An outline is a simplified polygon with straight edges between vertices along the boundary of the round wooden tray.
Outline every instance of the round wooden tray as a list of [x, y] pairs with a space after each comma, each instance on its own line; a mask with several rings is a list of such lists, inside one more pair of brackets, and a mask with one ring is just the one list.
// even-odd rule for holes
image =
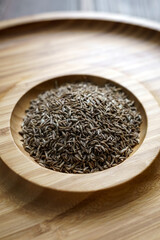
[[[0, 151], [1, 157], [5, 164], [15, 172], [27, 180], [42, 187], [57, 190], [72, 192], [87, 192], [105, 189], [117, 186], [130, 180], [144, 171], [154, 160], [158, 153], [157, 143], [160, 138], [160, 136], [152, 132], [152, 125], [158, 130], [160, 126], [157, 121], [157, 116], [160, 120], [160, 112], [158, 104], [151, 94], [140, 84], [136, 81], [123, 77], [120, 87], [123, 88], [127, 95], [134, 100], [138, 110], [141, 114], [142, 118], [142, 122], [140, 134], [140, 143], [135, 147], [133, 152], [129, 158], [119, 165], [113, 168], [108, 169], [104, 171], [91, 174], [69, 174], [56, 172], [42, 167], [34, 161], [24, 149], [22, 145], [20, 133], [22, 122], [25, 115], [25, 111], [29, 106], [31, 100], [37, 97], [37, 95], [53, 87], [55, 80], [60, 85], [69, 82], [73, 82], [90, 81], [101, 86], [106, 82], [111, 80], [106, 79], [106, 74], [104, 69], [98, 76], [89, 75], [94, 71], [91, 69], [87, 69], [88, 75], [84, 74], [61, 76], [47, 80], [47, 81], [36, 80], [31, 82], [27, 81], [27, 85], [23, 82], [18, 84], [10, 90], [2, 100], [0, 106], [0, 111], [3, 115], [3, 119], [0, 121], [1, 131], [8, 129], [0, 138]], [[117, 85], [120, 82], [116, 79], [113, 83]], [[62, 74], [66, 71], [64, 69], [60, 71]], [[153, 147], [148, 148], [149, 144]], [[40, 82], [40, 84], [36, 85], [37, 83]], [[5, 103], [6, 105], [4, 110]]]
[[[143, 21], [139, 22], [123, 19], [113, 16], [77, 14], [71, 14], [48, 15], [1, 23], [0, 54], [0, 88], [1, 110], [0, 151], [2, 160], [0, 162], [0, 193], [1, 197], [0, 210], [0, 239], [78, 239], [159, 239], [160, 235], [159, 224], [160, 224], [159, 215], [160, 209], [158, 204], [160, 199], [158, 192], [160, 185], [159, 175], [160, 171], [159, 161], [160, 133], [159, 121], [160, 119], [158, 102], [160, 103], [159, 95], [160, 91], [160, 72], [159, 68], [160, 62], [160, 40], [159, 25]], [[60, 173], [58, 182], [51, 183], [58, 178], [46, 180], [50, 171], [42, 168], [22, 154], [22, 149], [18, 148], [17, 131], [23, 110], [25, 101], [19, 101], [22, 111], [14, 105], [22, 97], [28, 99], [27, 91], [42, 81], [64, 75], [78, 74], [89, 75], [111, 79], [130, 90], [139, 100], [143, 105], [148, 123], [143, 128], [146, 135], [139, 149], [125, 162], [116, 167], [111, 169], [109, 174], [105, 171], [101, 172], [102, 179], [99, 173], [83, 175], [83, 181], [79, 181], [79, 177], [73, 175], [69, 180], [64, 177], [62, 182]], [[92, 193], [92, 191], [109, 188], [99, 192]], [[96, 176], [93, 182], [92, 176]], [[128, 164], [127, 173], [125, 168]], [[30, 165], [34, 168], [29, 169]]]

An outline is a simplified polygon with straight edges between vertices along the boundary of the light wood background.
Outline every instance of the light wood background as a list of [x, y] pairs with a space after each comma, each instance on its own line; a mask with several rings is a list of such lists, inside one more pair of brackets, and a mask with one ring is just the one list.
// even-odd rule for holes
[[160, 22], [160, 0], [0, 0], [0, 20], [3, 20], [11, 18], [16, 18], [22, 16], [30, 15], [47, 12], [56, 11], [96, 11], [101, 12], [121, 14], [138, 17], [152, 20]]
[[[26, 181], [15, 174], [0, 160], [0, 239], [6, 240], [21, 239], [35, 239], [75, 240], [79, 239], [86, 240], [117, 240], [160, 240], [160, 155], [158, 154], [153, 164], [142, 174], [128, 183], [112, 189], [93, 193], [88, 193], [70, 194], [54, 191], [50, 191], [37, 186]], [[96, 73], [96, 67], [100, 71], [106, 69], [108, 77], [116, 76], [118, 78], [123, 76], [136, 79], [153, 95], [160, 105], [160, 32], [142, 27], [134, 26], [127, 24], [117, 23], [113, 21], [77, 21], [73, 20], [57, 22], [49, 21], [25, 25], [0, 31], [0, 99], [13, 88], [17, 82], [25, 81], [43, 77], [49, 77], [53, 74], [60, 73], [63, 65], [69, 73], [74, 66], [77, 70], [93, 69]], [[159, 134], [160, 132], [153, 124], [152, 129], [152, 134]], [[52, 19], [56, 15], [48, 15], [41, 18]], [[0, 25], [2, 27], [15, 23], [12, 21]], [[160, 29], [160, 26], [149, 23], [153, 28]], [[38, 21], [39, 16], [26, 20]], [[3, 129], [0, 133], [4, 135], [7, 129]], [[83, 15], [82, 17], [91, 18], [94, 16]], [[103, 20], [108, 18], [103, 16]], [[116, 21], [120, 20], [117, 16]], [[0, 111], [1, 119], [3, 116]], [[151, 143], [148, 148], [152, 147]], [[157, 146], [160, 142], [156, 142]]]

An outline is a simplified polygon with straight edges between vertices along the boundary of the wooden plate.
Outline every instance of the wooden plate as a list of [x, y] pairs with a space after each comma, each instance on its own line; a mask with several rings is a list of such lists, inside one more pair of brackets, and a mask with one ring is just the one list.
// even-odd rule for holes
[[[7, 130], [0, 140], [1, 158], [12, 170], [32, 183], [55, 190], [74, 192], [84, 192], [95, 191], [110, 188], [121, 184], [130, 180], [145, 170], [152, 162], [158, 154], [157, 142], [160, 138], [159, 136], [152, 133], [152, 128], [153, 124], [158, 130], [160, 126], [157, 121], [157, 117], [160, 118], [160, 113], [158, 105], [151, 94], [140, 84], [136, 81], [125, 79], [125, 76], [121, 81], [122, 85], [117, 85], [122, 87], [128, 96], [135, 101], [138, 110], [142, 116], [142, 122], [140, 136], [140, 143], [135, 147], [133, 152], [129, 158], [119, 165], [113, 168], [108, 169], [104, 171], [91, 174], [68, 174], [56, 172], [42, 167], [34, 161], [24, 149], [22, 145], [21, 138], [18, 131], [21, 131], [21, 125], [25, 115], [25, 111], [29, 106], [30, 101], [35, 98], [41, 93], [54, 87], [55, 80], [59, 86], [67, 82], [73, 82], [90, 81], [101, 86], [103, 86], [108, 80], [105, 78], [106, 74], [101, 72], [98, 76], [86, 75], [82, 74], [76, 75], [70, 75], [58, 77], [45, 81], [40, 84], [35, 86], [38, 81], [32, 82], [27, 81], [27, 86], [23, 82], [19, 84], [6, 94], [2, 101], [0, 109], [1, 113], [3, 113], [3, 118], [1, 122], [1, 131]], [[113, 81], [116, 86], [118, 81]], [[87, 71], [91, 74], [92, 70]], [[153, 147], [148, 148], [149, 144]], [[63, 68], [62, 73], [66, 70]]]
[[[158, 24], [154, 24], [145, 22], [131, 24], [131, 20], [119, 19], [114, 16], [110, 17], [79, 14], [64, 14], [42, 16], [2, 23], [0, 34], [0, 74], [1, 110], [0, 151], [2, 160], [0, 164], [0, 193], [1, 197], [0, 210], [0, 238], [5, 239], [75, 239], [79, 238], [86, 239], [159, 239], [160, 235], [159, 226], [160, 222], [159, 217], [160, 211], [158, 190], [160, 185], [159, 176], [160, 171], [159, 162], [160, 129], [159, 124], [159, 107], [156, 99], [159, 103], [160, 85], [159, 81], [160, 75], [159, 67], [160, 53]], [[135, 152], [128, 160], [116, 167], [99, 173], [83, 175], [78, 177], [73, 174], [69, 179], [65, 174], [57, 173], [53, 175], [51, 171], [40, 167], [25, 155], [19, 143], [17, 132], [23, 115], [23, 111], [31, 95], [37, 89], [36, 85], [48, 79], [53, 79], [60, 76], [78, 74], [94, 76], [98, 81], [102, 78], [110, 79], [130, 90], [137, 99], [137, 103], [143, 115], [144, 122], [140, 147]], [[94, 191], [108, 188], [100, 192], [91, 193]]]

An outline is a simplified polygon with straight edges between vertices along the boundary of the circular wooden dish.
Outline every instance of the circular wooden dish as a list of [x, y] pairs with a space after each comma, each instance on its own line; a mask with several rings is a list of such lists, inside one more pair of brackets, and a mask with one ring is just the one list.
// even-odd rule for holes
[[[96, 240], [100, 239], [147, 240], [160, 238], [159, 220], [160, 210], [159, 204], [160, 200], [159, 192], [160, 186], [160, 156], [159, 152], [160, 146], [159, 108], [160, 100], [160, 25], [152, 22], [117, 16], [91, 13], [55, 13], [8, 21], [0, 23], [0, 158], [0, 239], [59, 239], [72, 240], [81, 239], [85, 240], [92, 239]], [[132, 93], [131, 97], [136, 97], [136, 103], [143, 116], [141, 144], [131, 157], [117, 167], [98, 173], [79, 176], [56, 173], [42, 168], [25, 154], [19, 142], [18, 130], [27, 103], [32, 94], [37, 94], [33, 90], [39, 91], [47, 84], [58, 77], [69, 76], [71, 79], [73, 75], [88, 75], [95, 79], [109, 79], [121, 85]]]
[[[157, 126], [157, 130], [159, 126], [155, 120], [154, 114], [158, 115], [159, 108], [157, 103], [148, 91], [139, 83], [133, 80], [128, 81], [124, 77], [121, 81], [121, 86], [128, 96], [135, 101], [138, 110], [142, 116], [142, 121], [140, 137], [140, 143], [135, 147], [131, 156], [122, 163], [115, 167], [99, 172], [88, 174], [71, 174], [61, 173], [44, 168], [35, 162], [23, 148], [19, 133], [23, 119], [25, 115], [25, 111], [29, 106], [31, 100], [37, 97], [38, 94], [54, 87], [55, 80], [60, 85], [65, 83], [72, 82], [90, 81], [101, 86], [102, 86], [108, 81], [105, 77], [105, 71], [97, 76], [87, 75], [85, 74], [62, 76], [47, 80], [35, 86], [31, 83], [27, 82], [27, 85], [22, 83], [14, 87], [4, 98], [0, 110], [3, 114], [3, 119], [1, 123], [2, 129], [8, 129], [5, 135], [0, 137], [2, 144], [6, 143], [9, 148], [5, 153], [2, 146], [1, 158], [12, 170], [27, 180], [35, 184], [52, 189], [57, 190], [73, 192], [84, 192], [95, 191], [110, 188], [126, 182], [143, 172], [153, 161], [158, 152], [155, 142], [159, 139], [152, 136], [152, 125]], [[117, 79], [113, 83], [119, 86]], [[153, 145], [151, 150], [148, 145]], [[5, 110], [3, 110], [6, 102], [7, 102]], [[93, 70], [87, 71], [91, 74]], [[7, 141], [5, 142], [6, 137], [7, 137]]]

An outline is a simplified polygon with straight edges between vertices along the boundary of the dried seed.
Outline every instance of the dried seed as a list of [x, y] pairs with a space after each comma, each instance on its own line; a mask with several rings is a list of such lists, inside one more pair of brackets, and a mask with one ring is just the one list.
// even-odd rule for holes
[[35, 99], [30, 102], [30, 107], [25, 111], [26, 115], [22, 123], [20, 135], [22, 136], [23, 146], [26, 151], [42, 166], [53, 170], [68, 173], [75, 173], [79, 174], [86, 173], [90, 173], [107, 169], [121, 163], [129, 156], [133, 149], [139, 142], [140, 126], [142, 121], [142, 117], [135, 106], [134, 101], [130, 100], [121, 88], [117, 87], [112, 84], [108, 83], [103, 87], [99, 87], [88, 82], [84, 83], [70, 84], [65, 85], [58, 88], [58, 82], [56, 82], [56, 88], [45, 92], [41, 94]]

